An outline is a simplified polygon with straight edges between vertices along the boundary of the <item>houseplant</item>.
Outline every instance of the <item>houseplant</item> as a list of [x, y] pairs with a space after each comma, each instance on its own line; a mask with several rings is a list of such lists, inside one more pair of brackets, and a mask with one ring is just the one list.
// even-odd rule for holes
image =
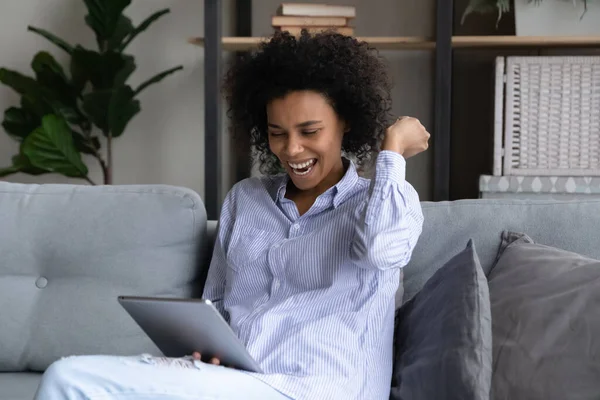
[[462, 15], [461, 24], [463, 24], [467, 16], [473, 13], [487, 14], [490, 13], [498, 13], [497, 23], [500, 21], [504, 13], [510, 11], [510, 0], [470, 0]]
[[[514, 0], [515, 26], [517, 36], [554, 36], [591, 35], [600, 34], [600, 4], [595, 4], [590, 0]], [[471, 13], [496, 13], [498, 17], [497, 21], [500, 21], [504, 14], [510, 11], [512, 0], [470, 0], [462, 16], [462, 24]]]
[[5, 109], [2, 125], [7, 134], [20, 143], [19, 152], [12, 159], [12, 165], [0, 170], [0, 177], [20, 172], [35, 175], [50, 173], [57, 173], [94, 183], [88, 175], [88, 168], [82, 158], [82, 153], [95, 157], [101, 165], [104, 184], [112, 184], [112, 153], [113, 139], [122, 135], [128, 124], [141, 110], [140, 101], [136, 98], [143, 90], [183, 68], [179, 66], [163, 71], [134, 88], [127, 84], [127, 80], [136, 69], [135, 58], [125, 52], [129, 44], [155, 21], [171, 10], [165, 9], [155, 12], [135, 27], [124, 12], [132, 0], [83, 0], [87, 9], [86, 24], [95, 33], [97, 49], [88, 49], [80, 45], [73, 45], [45, 30], [29, 25], [28, 30], [47, 39], [69, 55], [69, 75], [50, 53], [41, 50], [34, 56], [31, 66], [35, 76], [31, 77], [16, 71], [0, 67], [0, 82], [10, 87], [21, 96], [20, 105]]

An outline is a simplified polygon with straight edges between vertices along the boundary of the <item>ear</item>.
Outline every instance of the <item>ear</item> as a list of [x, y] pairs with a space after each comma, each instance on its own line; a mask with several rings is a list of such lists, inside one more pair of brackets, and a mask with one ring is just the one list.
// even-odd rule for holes
[[344, 133], [346, 133], [350, 131], [351, 129], [350, 124], [346, 122], [344, 122]]

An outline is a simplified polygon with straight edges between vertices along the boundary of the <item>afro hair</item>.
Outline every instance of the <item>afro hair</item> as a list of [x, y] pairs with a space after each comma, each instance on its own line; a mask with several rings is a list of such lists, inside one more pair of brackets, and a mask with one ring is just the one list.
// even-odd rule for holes
[[391, 99], [391, 85], [387, 72], [387, 67], [376, 51], [367, 44], [352, 37], [339, 34], [332, 31], [310, 34], [304, 29], [298, 38], [285, 31], [277, 31], [269, 41], [261, 43], [257, 51], [245, 54], [237, 59], [225, 75], [223, 90], [228, 104], [228, 115], [233, 136], [248, 135], [262, 173], [271, 174], [281, 171], [278, 160], [269, 149], [267, 127], [267, 104], [274, 99], [280, 98], [293, 91], [310, 90], [320, 93], [327, 99], [336, 113], [350, 127], [343, 137], [342, 150], [346, 155], [353, 157], [359, 166], [365, 164], [370, 158], [372, 151], [376, 150], [390, 119]]

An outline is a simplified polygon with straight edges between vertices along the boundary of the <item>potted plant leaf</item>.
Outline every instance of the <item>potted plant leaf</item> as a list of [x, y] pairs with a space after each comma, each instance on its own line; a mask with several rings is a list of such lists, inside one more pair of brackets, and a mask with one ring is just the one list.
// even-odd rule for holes
[[94, 185], [88, 173], [88, 168], [82, 158], [82, 154], [88, 154], [96, 158], [102, 168], [104, 184], [112, 184], [113, 165], [112, 160], [113, 139], [120, 137], [125, 131], [128, 124], [141, 110], [140, 101], [136, 98], [142, 91], [182, 68], [178, 66], [159, 73], [136, 87], [131, 86], [126, 82], [136, 69], [135, 57], [126, 53], [128, 45], [154, 22], [171, 10], [165, 9], [155, 12], [136, 26], [124, 13], [132, 0], [83, 0], [87, 9], [86, 24], [95, 33], [97, 49], [89, 49], [79, 45], [73, 45], [43, 29], [29, 26], [28, 30], [45, 38], [69, 55], [69, 63], [64, 69], [49, 52], [41, 51], [36, 54], [30, 64], [35, 76], [29, 76], [17, 71], [0, 68], [0, 82], [10, 87], [20, 95], [20, 103], [5, 110], [2, 125], [6, 133], [20, 143], [19, 153], [13, 156], [12, 165], [0, 169], [0, 177], [20, 172], [35, 175], [50, 173], [57, 173], [70, 177], [83, 179]]
[[517, 36], [562, 36], [585, 35], [600, 35], [600, 2], [589, 0], [470, 0], [462, 16], [463, 24], [466, 17], [473, 13], [496, 13], [499, 21], [510, 9], [511, 3], [514, 1], [515, 27]]

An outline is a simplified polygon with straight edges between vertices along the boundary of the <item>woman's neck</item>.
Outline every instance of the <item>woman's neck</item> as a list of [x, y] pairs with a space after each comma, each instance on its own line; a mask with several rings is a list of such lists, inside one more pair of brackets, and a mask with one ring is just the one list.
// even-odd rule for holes
[[348, 160], [340, 159], [339, 165], [332, 169], [328, 175], [315, 187], [307, 190], [300, 190], [294, 185], [291, 179], [288, 182], [285, 197], [295, 202], [301, 216], [302, 215], [309, 210], [320, 195], [338, 183], [344, 176], [349, 164]]

